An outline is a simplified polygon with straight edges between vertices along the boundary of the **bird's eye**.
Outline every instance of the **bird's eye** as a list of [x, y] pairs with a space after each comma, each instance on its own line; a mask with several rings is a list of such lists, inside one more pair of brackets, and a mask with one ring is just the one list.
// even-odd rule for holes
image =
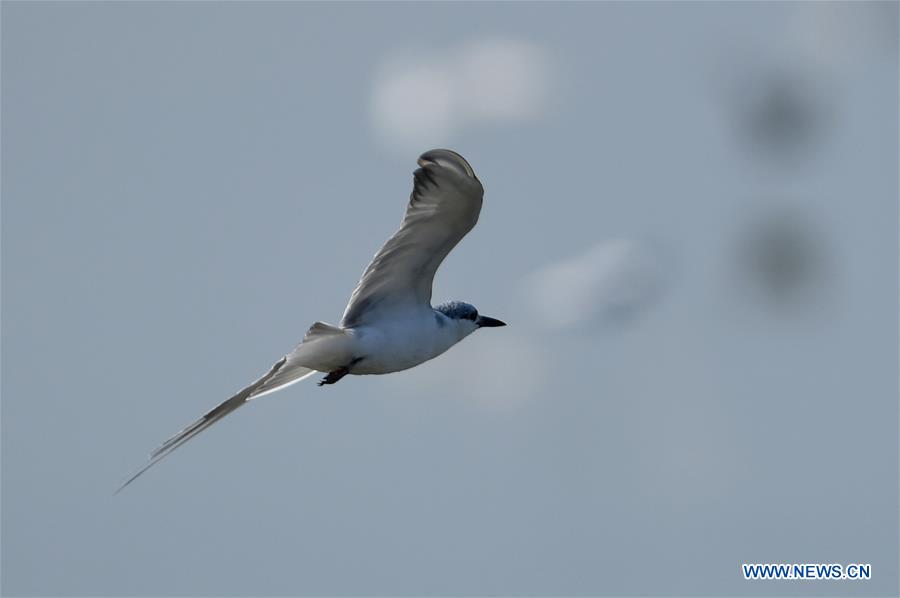
[[466, 315], [466, 318], [472, 321], [475, 321], [477, 318], [477, 312], [473, 312]]

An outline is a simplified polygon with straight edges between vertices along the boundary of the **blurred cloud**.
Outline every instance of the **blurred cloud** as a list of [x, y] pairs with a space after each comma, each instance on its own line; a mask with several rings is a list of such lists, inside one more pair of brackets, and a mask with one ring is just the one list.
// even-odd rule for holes
[[536, 318], [550, 329], [564, 329], [595, 324], [606, 325], [627, 323], [635, 319], [658, 299], [666, 287], [659, 253], [648, 244], [631, 239], [606, 240], [593, 246], [583, 253], [543, 267], [529, 275], [524, 282], [523, 296], [529, 297]]
[[450, 144], [459, 128], [495, 123], [521, 122], [539, 117], [545, 109], [553, 87], [552, 64], [546, 51], [534, 44], [510, 39], [487, 38], [457, 46], [440, 53], [403, 52], [386, 58], [377, 69], [370, 102], [372, 123], [378, 138], [388, 147], [402, 152], [417, 151], [424, 147]]
[[898, 31], [897, 26], [898, 4], [894, 2], [816, 2], [806, 6], [798, 5], [794, 7], [794, 14], [788, 21], [788, 32], [794, 47], [811, 62], [829, 68], [854, 68], [864, 63], [896, 56], [898, 45]]
[[493, 331], [483, 331], [466, 340], [461, 348], [454, 348], [441, 357], [441, 365], [433, 367], [421, 367], [410, 370], [405, 376], [390, 377], [391, 382], [397, 384], [398, 392], [410, 393], [418, 398], [423, 392], [433, 397], [438, 391], [446, 396], [469, 401], [486, 410], [503, 412], [513, 410], [531, 399], [542, 396], [544, 384], [553, 370], [540, 344], [510, 327]]

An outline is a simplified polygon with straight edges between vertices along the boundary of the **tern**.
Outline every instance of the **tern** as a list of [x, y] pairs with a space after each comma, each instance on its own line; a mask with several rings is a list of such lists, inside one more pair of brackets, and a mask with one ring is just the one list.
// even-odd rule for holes
[[179, 447], [249, 401], [287, 387], [319, 372], [327, 374], [318, 382], [319, 386], [334, 384], [347, 375], [385, 374], [405, 370], [437, 357], [479, 328], [506, 326], [504, 322], [480, 314], [473, 305], [460, 301], [450, 301], [431, 307], [433, 278], [445, 257], [476, 224], [481, 210], [484, 190], [469, 163], [455, 151], [436, 148], [418, 157], [411, 196], [400, 228], [378, 251], [364, 272], [349, 300], [338, 327], [315, 321], [295, 349], [277, 361], [262, 377], [221, 403], [166, 441], [150, 455], [149, 460], [119, 487], [118, 492]]

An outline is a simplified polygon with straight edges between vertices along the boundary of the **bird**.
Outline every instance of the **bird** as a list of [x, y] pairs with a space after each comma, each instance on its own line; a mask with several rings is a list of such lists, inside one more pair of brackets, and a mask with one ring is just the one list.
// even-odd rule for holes
[[433, 149], [420, 155], [413, 176], [413, 187], [400, 228], [387, 240], [366, 268], [353, 292], [337, 326], [318, 321], [309, 328], [299, 345], [276, 362], [263, 376], [219, 404], [166, 441], [150, 454], [149, 459], [118, 487], [116, 494], [171, 453], [208, 428], [250, 401], [282, 389], [320, 373], [326, 374], [317, 384], [322, 386], [335, 384], [347, 375], [387, 374], [412, 368], [440, 355], [478, 329], [505, 326], [506, 322], [480, 314], [473, 305], [462, 301], [448, 301], [433, 307], [431, 303], [433, 279], [440, 265], [449, 253], [477, 223], [482, 206], [484, 189], [469, 163], [457, 152], [446, 149]]

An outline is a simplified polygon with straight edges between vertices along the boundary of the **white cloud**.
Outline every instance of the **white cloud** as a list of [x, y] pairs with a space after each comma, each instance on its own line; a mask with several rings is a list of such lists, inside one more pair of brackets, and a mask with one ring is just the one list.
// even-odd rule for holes
[[370, 103], [372, 121], [377, 135], [387, 146], [400, 151], [421, 151], [430, 147], [450, 144], [456, 132], [462, 128], [491, 123], [508, 123], [525, 121], [539, 117], [545, 108], [552, 88], [551, 65], [545, 51], [534, 45], [520, 41], [500, 39], [484, 39], [455, 47], [441, 54], [405, 53], [402, 58], [387, 58], [377, 70]]
[[455, 63], [459, 110], [461, 115], [472, 121], [512, 121], [533, 119], [539, 116], [546, 103], [550, 85], [550, 61], [538, 47], [519, 42], [492, 40], [485, 40], [462, 47], [458, 53]]
[[549, 328], [560, 329], [626, 321], [636, 316], [653, 303], [663, 290], [664, 278], [658, 254], [648, 246], [630, 239], [613, 239], [595, 245], [582, 254], [543, 267], [529, 275], [524, 282], [523, 296], [528, 297], [536, 319]]
[[424, 140], [434, 140], [431, 145], [440, 145], [445, 141], [454, 124], [454, 102], [452, 77], [442, 69], [432, 69], [425, 65], [420, 64], [403, 67], [393, 65], [385, 69], [388, 74], [381, 77], [376, 84], [372, 99], [372, 110], [375, 128], [382, 140], [393, 146], [401, 148], [417, 146], [418, 151], [425, 150]]

